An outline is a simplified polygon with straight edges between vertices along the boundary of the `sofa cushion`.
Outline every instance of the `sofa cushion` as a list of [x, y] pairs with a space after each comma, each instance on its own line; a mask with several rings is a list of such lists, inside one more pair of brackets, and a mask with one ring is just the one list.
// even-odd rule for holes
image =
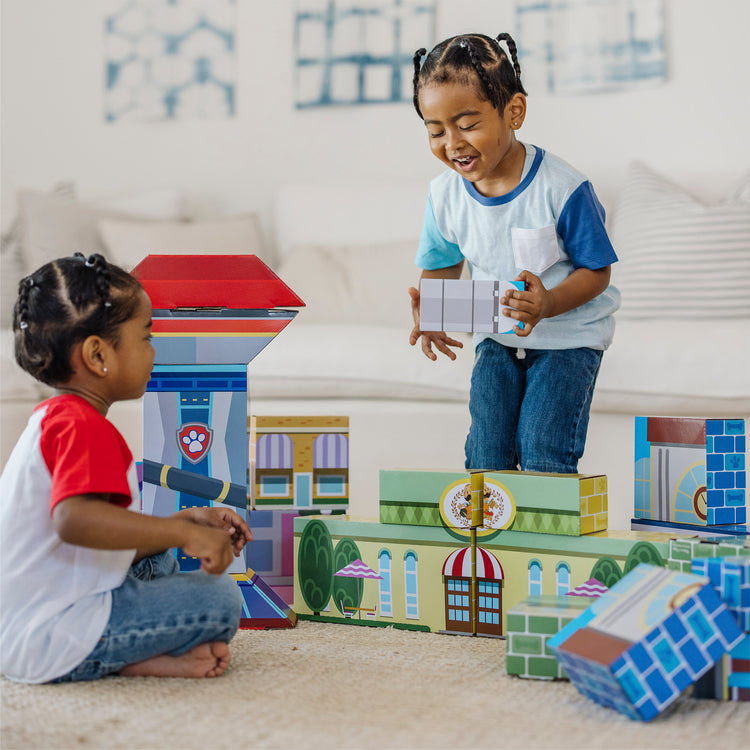
[[406, 241], [357, 246], [349, 245], [294, 245], [279, 267], [279, 276], [307, 303], [299, 318], [307, 323], [349, 323], [399, 327], [405, 333], [413, 326], [407, 287], [416, 285], [420, 271], [414, 264], [416, 242]]
[[249, 398], [327, 398], [438, 399], [463, 401], [467, 400], [473, 355], [470, 337], [463, 337], [464, 347], [454, 362], [441, 356], [437, 362], [429, 361], [417, 347], [411, 347], [408, 342], [409, 326], [393, 327], [338, 323], [333, 324], [300, 321], [294, 321], [248, 367]]
[[689, 320], [750, 317], [750, 190], [747, 180], [737, 188], [730, 198], [715, 204], [705, 203], [642, 164], [632, 164], [625, 186], [619, 198], [613, 220], [612, 239], [620, 260], [613, 268], [613, 281], [622, 293], [622, 306], [617, 318], [651, 318], [658, 321], [668, 318]]
[[160, 198], [154, 203], [145, 193], [141, 199], [135, 196], [108, 199], [103, 204], [77, 201], [72, 197], [22, 189], [19, 193], [19, 212], [23, 228], [24, 259], [27, 273], [54, 259], [72, 254], [77, 251], [86, 254], [98, 252], [108, 257], [97, 224], [102, 218], [141, 218], [126, 212], [131, 208], [138, 208], [149, 221], [158, 218], [178, 218], [172, 215], [164, 215], [164, 211], [171, 213], [179, 209], [179, 201]]
[[202, 221], [177, 222], [173, 221], [160, 221], [156, 222], [115, 219], [103, 219], [97, 225], [108, 255], [117, 263], [130, 270], [148, 254], [255, 254], [271, 266], [274, 259], [265, 251], [257, 215], [248, 214], [242, 216]]

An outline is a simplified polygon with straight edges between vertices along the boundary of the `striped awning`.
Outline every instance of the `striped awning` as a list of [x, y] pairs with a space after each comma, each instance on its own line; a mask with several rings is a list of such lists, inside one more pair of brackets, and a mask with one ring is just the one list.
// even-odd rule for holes
[[[471, 548], [467, 547], [455, 551], [448, 557], [444, 563], [442, 571], [442, 576], [471, 578]], [[477, 547], [476, 570], [478, 579], [502, 580], [504, 577], [502, 568], [496, 557], [480, 547]]]
[[266, 434], [261, 436], [257, 439], [256, 446], [256, 467], [259, 469], [293, 469], [293, 441], [288, 435], [282, 434]]
[[570, 596], [580, 596], [596, 598], [607, 592], [608, 588], [596, 579], [591, 578], [586, 581], [567, 593]]
[[348, 468], [348, 439], [346, 435], [335, 433], [323, 434], [316, 436], [313, 447], [313, 468], [318, 469], [341, 469]]

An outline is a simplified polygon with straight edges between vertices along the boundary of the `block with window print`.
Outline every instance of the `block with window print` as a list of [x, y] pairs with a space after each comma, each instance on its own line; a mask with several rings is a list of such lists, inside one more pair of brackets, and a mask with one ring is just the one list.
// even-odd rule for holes
[[746, 495], [746, 444], [745, 423], [743, 419], [712, 419], [636, 416], [635, 421], [635, 471], [634, 514], [637, 519], [648, 519], [668, 523], [702, 526], [735, 525], [745, 527], [747, 520]]
[[248, 421], [250, 441], [250, 469], [251, 507], [258, 510], [335, 511], [346, 512], [349, 500], [349, 416], [252, 416]]

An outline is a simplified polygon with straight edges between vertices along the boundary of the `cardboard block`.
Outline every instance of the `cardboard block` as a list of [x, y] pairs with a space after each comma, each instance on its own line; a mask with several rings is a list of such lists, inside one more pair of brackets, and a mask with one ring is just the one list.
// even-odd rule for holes
[[[294, 519], [294, 608], [301, 617], [354, 625], [357, 618], [345, 618], [333, 593], [336, 551], [341, 547], [343, 559], [361, 559], [381, 577], [376, 581], [361, 581], [362, 607], [377, 611], [373, 618], [376, 623], [434, 632], [460, 632], [458, 610], [466, 609], [465, 633], [472, 636], [470, 596], [477, 592], [476, 635], [504, 635], [508, 609], [533, 594], [564, 595], [605, 571], [605, 581], [615, 582], [638, 563], [648, 559], [663, 566], [668, 558], [669, 536], [616, 530], [581, 536], [521, 532], [508, 529], [479, 529], [387, 523], [341, 516], [302, 516]], [[476, 590], [473, 584], [471, 547], [476, 550]], [[482, 595], [486, 612], [482, 615]]]
[[547, 647], [548, 640], [573, 620], [592, 603], [589, 597], [542, 595], [529, 597], [510, 608], [507, 614], [506, 649], [506, 665], [507, 673], [527, 678], [544, 679], [567, 679], [564, 670]]
[[719, 526], [700, 526], [688, 524], [662, 521], [655, 519], [632, 518], [630, 528], [634, 531], [660, 531], [685, 535], [709, 537], [722, 535], [729, 536], [749, 536], [747, 525], [742, 524], [731, 524]]
[[667, 559], [667, 567], [684, 572], [692, 572], [692, 566], [694, 558], [737, 557], [750, 557], [750, 537], [735, 537], [723, 536], [707, 537], [699, 536], [692, 538], [674, 538], [669, 541], [669, 551]]
[[[474, 525], [487, 531], [497, 529], [577, 536], [605, 530], [608, 522], [607, 477], [602, 475], [548, 474], [529, 472], [459, 472], [400, 470], [380, 472], [380, 520], [384, 523], [470, 528]], [[480, 473], [484, 478], [481, 527], [477, 523], [477, 508], [472, 521], [472, 484]]]
[[506, 281], [451, 279], [422, 279], [420, 283], [420, 328], [424, 331], [513, 333], [514, 324], [523, 329], [523, 324], [503, 315], [502, 311], [508, 307], [500, 304], [500, 299], [508, 288], [524, 289], [524, 281]]
[[251, 437], [249, 453], [252, 507], [259, 510], [302, 510], [320, 512], [332, 511], [346, 512], [349, 500], [349, 416], [251, 416], [248, 420], [248, 431]]
[[697, 558], [692, 560], [692, 570], [694, 574], [708, 577], [712, 585], [736, 620], [740, 628], [746, 633], [750, 632], [750, 557], [746, 556], [742, 557], [731, 557]]
[[240, 622], [240, 627], [246, 629], [293, 628], [296, 624], [297, 618], [296, 614], [273, 590], [260, 576], [249, 568], [245, 574], [233, 574], [233, 578], [238, 582], [243, 598], [243, 610]]
[[548, 645], [574, 684], [583, 695], [634, 718], [648, 720], [659, 714], [742, 640], [743, 634], [727, 608], [706, 578], [641, 563], [592, 604], [590, 608], [549, 640]]
[[708, 419], [636, 416], [635, 421], [635, 517], [702, 526], [733, 524], [745, 525], [747, 520], [745, 451], [746, 447], [745, 424], [743, 419]]
[[[156, 360], [144, 399], [143, 482], [142, 511], [163, 517], [185, 508], [222, 503], [234, 505], [244, 515], [248, 497], [247, 408], [247, 365], [295, 318], [297, 310], [282, 310], [280, 306], [304, 307], [303, 301], [256, 256], [248, 255], [149, 255], [134, 268], [133, 275], [141, 282], [153, 305], [152, 333]], [[176, 555], [183, 571], [198, 568], [198, 561], [177, 550]], [[247, 568], [244, 552], [228, 569], [228, 573], [243, 576]]]

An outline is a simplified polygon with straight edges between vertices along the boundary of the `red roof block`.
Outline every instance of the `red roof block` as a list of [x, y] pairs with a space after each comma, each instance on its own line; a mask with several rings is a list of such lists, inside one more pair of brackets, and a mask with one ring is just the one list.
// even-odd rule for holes
[[283, 306], [301, 307], [306, 303], [255, 255], [149, 255], [131, 271], [144, 287], [155, 309], [172, 309], [184, 307], [213, 307], [243, 309], [271, 309]]

